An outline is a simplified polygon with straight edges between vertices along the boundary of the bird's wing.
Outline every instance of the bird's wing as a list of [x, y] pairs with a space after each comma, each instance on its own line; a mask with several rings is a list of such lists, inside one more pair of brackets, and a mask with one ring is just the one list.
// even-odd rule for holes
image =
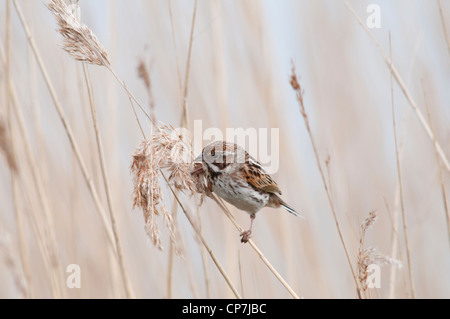
[[242, 169], [242, 174], [249, 184], [256, 188], [269, 193], [277, 193], [281, 195], [281, 191], [276, 183], [271, 177], [270, 175], [266, 174], [259, 164], [255, 161], [249, 161], [249, 165], [245, 165]]
[[281, 195], [281, 192], [278, 186], [269, 175], [265, 174], [262, 175], [258, 177], [253, 177], [249, 179], [248, 180], [249, 183], [255, 187], [262, 190], [263, 191], [271, 193], [277, 193]]

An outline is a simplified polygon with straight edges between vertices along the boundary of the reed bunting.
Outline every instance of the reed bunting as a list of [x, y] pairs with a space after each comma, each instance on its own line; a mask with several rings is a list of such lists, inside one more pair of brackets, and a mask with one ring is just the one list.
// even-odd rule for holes
[[277, 208], [281, 206], [291, 213], [297, 216], [302, 216], [277, 196], [282, 194], [274, 180], [267, 174], [264, 171], [260, 164], [254, 159], [241, 147], [233, 143], [219, 141], [211, 143], [204, 148], [202, 152], [193, 162], [197, 164], [192, 174], [204, 173], [208, 190], [213, 192], [226, 201], [239, 209], [243, 210], [250, 214], [250, 229], [241, 233], [241, 243], [247, 243], [252, 233], [252, 227], [256, 213], [264, 207], [270, 207]]

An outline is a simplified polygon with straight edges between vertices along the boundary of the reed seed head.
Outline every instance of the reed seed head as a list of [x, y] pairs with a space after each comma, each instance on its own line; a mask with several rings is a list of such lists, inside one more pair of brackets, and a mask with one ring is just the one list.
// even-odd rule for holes
[[393, 258], [379, 253], [375, 248], [371, 247], [364, 248], [364, 243], [367, 230], [372, 227], [376, 220], [377, 216], [375, 211], [371, 211], [369, 215], [364, 221], [361, 225], [361, 233], [359, 249], [358, 258], [358, 279], [361, 285], [363, 291], [366, 291], [368, 287], [367, 283], [369, 266], [375, 264], [380, 266], [387, 265], [395, 266], [401, 269], [402, 263], [398, 260]]
[[[178, 132], [172, 127], [165, 125], [160, 126], [156, 126], [156, 130], [149, 139], [143, 141], [132, 156], [131, 172], [134, 184], [133, 195], [134, 199], [133, 208], [137, 207], [141, 209], [143, 213], [145, 221], [145, 228], [154, 245], [161, 249], [162, 248], [158, 226], [155, 219], [157, 215], [162, 215], [173, 241], [175, 241], [175, 236], [173, 220], [171, 215], [167, 208], [163, 197], [162, 188], [159, 181], [162, 176], [176, 190], [193, 195], [198, 193], [202, 194], [203, 187], [199, 185], [200, 181], [200, 176], [191, 173], [194, 169], [194, 165], [192, 162], [192, 155], [191, 146], [189, 138]], [[162, 175], [165, 170], [169, 173], [167, 178]]]
[[46, 5], [55, 17], [58, 24], [58, 31], [63, 37], [63, 49], [67, 52], [76, 60], [102, 66], [109, 66], [110, 62], [108, 54], [90, 28], [85, 25], [82, 25], [71, 10], [65, 3], [63, 0], [49, 0], [51, 1]]

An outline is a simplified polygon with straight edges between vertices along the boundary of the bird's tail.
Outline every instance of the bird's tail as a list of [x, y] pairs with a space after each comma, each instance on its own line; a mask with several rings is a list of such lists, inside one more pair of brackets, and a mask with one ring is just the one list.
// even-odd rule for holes
[[279, 203], [281, 207], [282, 207], [294, 215], [302, 218], [305, 219], [305, 217], [301, 214], [299, 213], [282, 200], [281, 198], [274, 194], [272, 195], [275, 196]]

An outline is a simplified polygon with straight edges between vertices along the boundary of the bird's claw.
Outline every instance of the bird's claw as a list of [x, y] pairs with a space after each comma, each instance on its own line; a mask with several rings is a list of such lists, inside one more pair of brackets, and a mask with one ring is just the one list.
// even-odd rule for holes
[[251, 236], [251, 230], [247, 230], [240, 234], [241, 238], [241, 242], [243, 243], [247, 243]]

